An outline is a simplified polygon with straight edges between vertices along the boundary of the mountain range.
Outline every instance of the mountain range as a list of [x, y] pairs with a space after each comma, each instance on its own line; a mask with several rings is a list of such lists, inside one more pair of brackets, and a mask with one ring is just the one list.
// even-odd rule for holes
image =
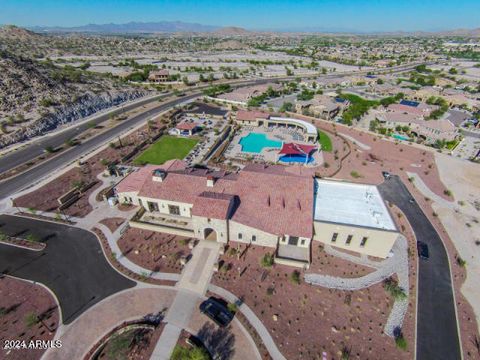
[[[210, 33], [224, 35], [238, 35], [256, 34], [264, 32], [266, 30], [251, 31], [238, 27], [225, 27], [178, 21], [160, 21], [158, 22], [130, 22], [122, 24], [109, 23], [107, 24], [90, 24], [72, 27], [50, 26], [40, 26], [28, 27], [28, 29], [38, 32], [48, 32], [65, 33], [69, 32], [88, 33], [111, 34], [130, 34], [153, 33]], [[303, 28], [268, 29], [268, 33], [279, 32], [312, 33], [333, 34], [389, 35], [390, 36], [457, 36], [480, 37], [480, 28], [472, 29], [460, 29], [436, 31], [401, 31], [379, 32], [367, 32], [357, 31], [350, 29], [332, 29], [321, 27], [307, 27]]]

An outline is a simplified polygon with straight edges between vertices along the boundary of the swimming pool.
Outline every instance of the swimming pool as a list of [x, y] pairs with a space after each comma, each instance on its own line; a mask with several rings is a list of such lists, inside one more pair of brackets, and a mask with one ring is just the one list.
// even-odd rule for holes
[[407, 141], [411, 139], [410, 138], [406, 136], [398, 134], [394, 134], [391, 136], [395, 138], [395, 139]]
[[307, 164], [312, 162], [313, 161], [313, 157], [311, 156], [309, 156], [307, 162], [305, 156], [297, 155], [283, 155], [285, 156], [281, 156], [279, 159], [280, 162], [289, 163], [301, 163], [303, 164], [307, 163]]
[[266, 147], [273, 148], [281, 148], [283, 142], [268, 139], [266, 135], [261, 133], [257, 133], [251, 132], [246, 136], [242, 137], [239, 142], [242, 148], [242, 152], [259, 153]]

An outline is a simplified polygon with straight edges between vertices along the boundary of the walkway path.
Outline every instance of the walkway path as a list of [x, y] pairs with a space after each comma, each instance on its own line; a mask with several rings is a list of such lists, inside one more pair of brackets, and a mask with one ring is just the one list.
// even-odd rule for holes
[[425, 196], [429, 198], [433, 201], [445, 207], [453, 210], [456, 206], [455, 202], [449, 201], [443, 198], [436, 194], [426, 185], [422, 179], [417, 173], [410, 172], [406, 171], [408, 176], [414, 179], [413, 183], [416, 188]]
[[97, 341], [108, 333], [114, 328], [124, 322], [143, 318], [146, 314], [156, 314], [163, 311], [170, 306], [173, 301], [175, 294], [174, 287], [160, 286], [153, 288], [144, 288], [137, 286], [137, 287], [117, 293], [97, 304], [88, 310], [80, 317], [70, 325], [60, 327], [54, 339], [62, 340], [62, 347], [59, 349], [49, 349], [43, 356], [43, 360], [83, 359], [84, 355], [95, 345]]
[[[304, 277], [306, 282], [311, 284], [329, 288], [353, 291], [368, 287], [383, 281], [396, 273], [398, 277], [399, 285], [405, 292], [408, 296], [409, 291], [408, 262], [408, 244], [406, 238], [401, 234], [392, 248], [393, 256], [379, 263], [371, 261], [367, 258], [355, 256], [336, 250], [329, 246], [325, 247], [326, 252], [330, 254], [358, 264], [377, 268], [377, 270], [364, 276], [356, 278], [344, 278], [312, 273], [307, 273]], [[383, 331], [388, 335], [393, 336], [394, 328], [402, 326], [404, 317], [408, 308], [408, 297], [404, 300], [396, 300]]]
[[362, 143], [355, 138], [349, 135], [342, 133], [340, 133], [338, 134], [345, 138], [349, 140], [353, 143], [358, 146], [362, 149], [367, 151], [371, 149], [371, 147], [367, 145]]
[[177, 285], [179, 290], [165, 318], [166, 326], [156, 346], [152, 355], [152, 359], [159, 360], [168, 360], [170, 357], [177, 342], [182, 329], [187, 328], [191, 317], [196, 307], [199, 297], [203, 298], [213, 273], [213, 265], [217, 260], [220, 248], [220, 244], [216, 242], [204, 241], [200, 241], [193, 250], [191, 259], [187, 264]]

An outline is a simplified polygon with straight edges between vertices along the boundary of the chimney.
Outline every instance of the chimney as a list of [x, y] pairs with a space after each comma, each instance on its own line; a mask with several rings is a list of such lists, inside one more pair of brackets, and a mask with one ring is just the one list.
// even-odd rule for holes
[[207, 175], [207, 187], [213, 187], [215, 182], [215, 178], [213, 176], [209, 175], [208, 177]]
[[161, 169], [154, 169], [152, 173], [152, 180], [158, 182], [163, 182], [167, 174], [165, 170]]

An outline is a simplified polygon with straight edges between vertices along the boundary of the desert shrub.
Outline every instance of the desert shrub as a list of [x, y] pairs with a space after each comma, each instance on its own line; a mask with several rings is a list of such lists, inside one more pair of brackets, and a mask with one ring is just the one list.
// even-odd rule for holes
[[405, 338], [404, 339], [403, 334], [398, 335], [400, 336], [395, 337], [395, 342], [397, 347], [403, 350], [406, 350], [407, 348], [407, 342]]
[[273, 254], [267, 253], [261, 258], [261, 266], [264, 267], [268, 268], [273, 266], [274, 261], [274, 257]]
[[399, 286], [397, 282], [390, 278], [384, 281], [384, 289], [388, 292], [389, 292], [392, 297], [396, 300], [402, 300], [407, 298], [407, 295], [403, 289]]
[[294, 270], [291, 274], [290, 276], [290, 280], [295, 284], [300, 284], [301, 280], [300, 276], [300, 272], [298, 270]]

